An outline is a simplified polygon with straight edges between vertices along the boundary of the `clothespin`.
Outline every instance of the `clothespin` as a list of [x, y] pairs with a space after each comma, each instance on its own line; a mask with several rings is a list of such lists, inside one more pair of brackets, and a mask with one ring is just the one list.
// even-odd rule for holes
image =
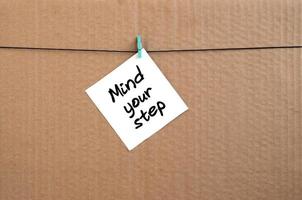
[[138, 58], [141, 58], [142, 56], [142, 50], [141, 52], [142, 48], [141, 36], [139, 35], [138, 34], [136, 38], [137, 40], [137, 46], [138, 54]]

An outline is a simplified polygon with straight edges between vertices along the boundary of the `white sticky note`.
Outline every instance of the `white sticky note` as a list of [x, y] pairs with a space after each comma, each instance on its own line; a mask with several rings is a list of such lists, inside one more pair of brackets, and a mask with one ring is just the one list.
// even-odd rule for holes
[[136, 54], [130, 58], [103, 78], [87, 89], [86, 92], [91, 99], [124, 143], [129, 150], [131, 150], [155, 133], [182, 113], [188, 109], [186, 105], [159, 69], [145, 50], [143, 49], [141, 58]]

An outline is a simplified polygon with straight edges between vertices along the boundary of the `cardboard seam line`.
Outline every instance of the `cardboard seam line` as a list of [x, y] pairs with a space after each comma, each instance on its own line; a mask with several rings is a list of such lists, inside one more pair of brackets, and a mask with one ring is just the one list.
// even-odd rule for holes
[[[224, 48], [201, 48], [193, 49], [195, 48], [189, 49], [170, 49], [152, 50], [148, 50], [146, 49], [147, 52], [178, 52], [199, 51], [232, 51], [249, 50], [253, 50], [274, 49], [285, 49], [298, 48], [302, 48], [302, 46], [300, 45], [293, 45], [291, 46], [270, 46], [250, 47], [244, 47]], [[133, 53], [138, 51], [136, 50], [127, 50], [107, 49], [86, 49], [66, 48], [61, 48], [41, 47], [32, 47], [12, 46], [0, 46], [0, 49], [10, 49], [31, 50], [35, 50], [56, 51], [82, 51], [103, 52], [111, 52], [124, 53], [122, 52], [129, 53]]]

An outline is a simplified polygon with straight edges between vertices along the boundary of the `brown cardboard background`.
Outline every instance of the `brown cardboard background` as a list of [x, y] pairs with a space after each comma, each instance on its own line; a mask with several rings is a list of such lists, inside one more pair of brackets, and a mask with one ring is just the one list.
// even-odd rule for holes
[[[86, 88], [111, 71], [131, 55], [131, 53], [78, 52], [0, 49], [0, 199], [162, 199], [302, 199], [302, 134], [301, 104], [302, 52], [299, 48], [233, 51], [152, 53], [152, 57], [191, 109], [132, 151], [128, 151], [84, 92]], [[147, 49], [195, 47], [228, 47], [301, 44], [301, 1], [139, 1], [134, 8], [128, 4], [133, 1], [38, 1], [15, 1], [1, 1], [0, 44], [5, 45], [74, 48], [107, 48], [134, 49], [134, 34], [142, 31], [144, 45]], [[151, 18], [154, 14], [163, 18]], [[112, 16], [108, 14], [116, 9]], [[135, 13], [140, 15], [139, 21]]]
[[1, 199], [301, 199], [301, 165], [301, 49], [265, 50], [220, 52], [151, 53], [151, 55], [186, 102], [191, 109], [131, 152], [128, 152], [109, 125], [84, 93], [86, 87], [109, 72], [130, 55], [126, 53], [115, 54], [88, 52], [68, 52], [13, 50], [1, 50], [1, 141]]
[[67, 0], [44, 0], [40, 1], [30, 0], [0, 0], [0, 12], [1, 20], [0, 27], [1, 33], [0, 46], [24, 46], [70, 48], [111, 49], [121, 49], [126, 50], [135, 49], [134, 38], [138, 33], [142, 33], [144, 45], [148, 50], [192, 48], [220, 48], [262, 46], [302, 45], [301, 27], [302, 23], [302, 2], [298, 0], [197, 0], [149, 0], [109, 0], [87, 0], [83, 1]]

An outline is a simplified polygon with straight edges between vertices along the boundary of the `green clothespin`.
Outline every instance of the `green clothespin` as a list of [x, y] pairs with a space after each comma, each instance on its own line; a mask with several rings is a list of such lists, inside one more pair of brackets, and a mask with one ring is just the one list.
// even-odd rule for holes
[[142, 48], [141, 36], [139, 35], [138, 34], [136, 40], [137, 38], [137, 46], [138, 54], [138, 58], [141, 58], [142, 56], [142, 50], [141, 52]]

